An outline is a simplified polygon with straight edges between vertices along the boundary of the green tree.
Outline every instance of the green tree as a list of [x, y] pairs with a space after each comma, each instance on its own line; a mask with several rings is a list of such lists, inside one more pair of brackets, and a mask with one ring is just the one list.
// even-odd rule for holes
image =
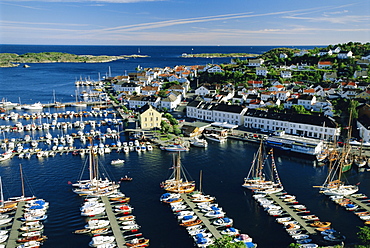
[[231, 243], [229, 242], [233, 240], [233, 237], [227, 236], [222, 236], [224, 237], [215, 240], [214, 244], [213, 244], [208, 247], [213, 248], [244, 248], [246, 247], [244, 243], [240, 241], [241, 242], [237, 242]]
[[367, 226], [363, 226], [365, 227], [357, 227], [361, 230], [357, 233], [358, 238], [360, 239], [362, 243], [366, 245], [370, 245], [370, 228]]
[[293, 105], [292, 107], [292, 111], [297, 114], [310, 114], [310, 112], [305, 109], [302, 105]]
[[161, 123], [161, 131], [164, 133], [168, 133], [171, 127], [167, 122], [162, 120]]

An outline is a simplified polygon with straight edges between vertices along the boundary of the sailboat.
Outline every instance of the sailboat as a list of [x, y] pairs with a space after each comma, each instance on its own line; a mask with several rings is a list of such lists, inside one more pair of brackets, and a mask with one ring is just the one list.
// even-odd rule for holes
[[0, 192], [1, 196], [0, 203], [0, 213], [4, 213], [10, 211], [14, 209], [16, 209], [17, 203], [18, 202], [4, 202], [4, 198], [3, 194], [2, 183], [1, 176], [0, 178]]
[[[107, 178], [103, 179], [99, 178], [100, 177], [98, 165], [98, 162], [96, 158], [96, 154], [93, 150], [92, 143], [89, 150], [89, 155], [88, 159], [89, 163], [89, 180], [80, 180], [71, 185], [74, 187], [73, 192], [80, 195], [95, 196], [100, 196], [109, 195], [117, 192], [117, 188], [120, 186], [111, 181]], [[92, 142], [90, 138], [90, 143]]]
[[[342, 196], [346, 195], [350, 195], [358, 191], [358, 185], [345, 185], [341, 180], [342, 174], [350, 169], [352, 164], [352, 160], [349, 153], [351, 148], [349, 144], [349, 140], [351, 136], [351, 127], [350, 125], [346, 128], [349, 130], [348, 133], [347, 141], [344, 146], [338, 160], [336, 160], [334, 164], [330, 164], [329, 171], [328, 175], [324, 183], [320, 188], [320, 193], [327, 195]], [[350, 116], [349, 125], [351, 122], [351, 118]]]
[[173, 155], [173, 166], [170, 168], [174, 170], [169, 179], [161, 183], [161, 187], [164, 188], [165, 191], [173, 193], [189, 193], [195, 190], [195, 182], [193, 181], [188, 181], [184, 172], [184, 171], [180, 162], [180, 151], [179, 153], [178, 151], [177, 156]]
[[75, 94], [76, 99], [75, 103], [72, 103], [71, 106], [74, 107], [87, 107], [87, 104], [86, 103], [82, 101], [78, 101], [78, 94], [76, 89]]
[[359, 155], [354, 156], [354, 162], [353, 160], [354, 166], [355, 164], [358, 168], [359, 169], [363, 168], [367, 163], [366, 157], [362, 155], [363, 141], [364, 140], [361, 140], [361, 144], [360, 148]]
[[56, 101], [55, 90], [53, 90], [53, 96], [54, 104], [54, 108], [64, 108], [65, 106], [66, 105], [60, 102]]
[[32, 200], [36, 198], [35, 196], [31, 196], [27, 197], [25, 196], [25, 192], [24, 179], [22, 166], [20, 163], [20, 173], [21, 183], [22, 195], [18, 197], [14, 197], [8, 198], [8, 201], [6, 202], [14, 202], [27, 201]]
[[[277, 171], [272, 148], [266, 155], [263, 150], [263, 144], [261, 140], [259, 148], [253, 159], [251, 167], [247, 176], [244, 180], [242, 186], [255, 192], [256, 193], [262, 193], [271, 194], [279, 192], [283, 190], [283, 187], [280, 181]], [[266, 174], [270, 174], [271, 178], [270, 180], [266, 179]], [[269, 157], [271, 158], [271, 166], [266, 166], [268, 165]], [[267, 173], [267, 168], [271, 168], [271, 172]]]

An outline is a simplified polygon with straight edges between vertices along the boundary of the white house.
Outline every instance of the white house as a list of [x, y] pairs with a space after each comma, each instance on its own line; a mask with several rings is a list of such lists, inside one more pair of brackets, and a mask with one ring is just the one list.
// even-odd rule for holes
[[146, 96], [141, 95], [137, 96], [132, 96], [127, 99], [128, 107], [131, 109], [135, 109], [140, 108], [147, 104], [151, 104], [152, 106], [156, 108], [159, 106], [160, 102], [160, 98], [155, 96]]
[[262, 65], [264, 62], [264, 60], [260, 58], [256, 59], [250, 59], [248, 62], [248, 66], [258, 67]]
[[125, 91], [126, 92], [130, 92], [128, 93], [133, 94], [133, 92], [137, 92], [135, 93], [140, 94], [141, 92], [141, 88], [138, 84], [132, 83], [128, 83], [121, 81], [122, 82], [118, 82], [113, 85], [113, 89], [117, 92]]
[[203, 85], [199, 87], [195, 90], [195, 95], [202, 95], [215, 94], [216, 92], [216, 87], [213, 85]]
[[218, 65], [214, 65], [216, 66], [213, 66], [208, 69], [207, 70], [208, 73], [217, 73], [217, 72], [219, 73], [225, 71]]
[[256, 67], [256, 75], [259, 76], [264, 76], [266, 77], [268, 73], [268, 71], [266, 67]]
[[176, 95], [170, 94], [165, 98], [161, 99], [160, 104], [161, 108], [163, 109], [165, 108], [169, 110], [169, 111], [173, 111], [181, 102], [181, 98], [174, 96]]
[[338, 59], [347, 59], [352, 57], [353, 55], [354, 54], [350, 51], [342, 51], [338, 53], [337, 56]]
[[280, 76], [283, 78], [291, 78], [292, 76], [291, 71], [281, 71]]

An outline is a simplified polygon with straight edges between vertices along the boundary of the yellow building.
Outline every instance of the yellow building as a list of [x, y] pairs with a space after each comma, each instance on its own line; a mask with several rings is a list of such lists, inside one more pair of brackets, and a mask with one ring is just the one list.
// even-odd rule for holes
[[152, 105], [148, 104], [145, 104], [139, 111], [140, 115], [139, 116], [140, 125], [142, 129], [149, 129], [160, 128], [161, 126], [161, 122], [162, 114], [155, 109]]

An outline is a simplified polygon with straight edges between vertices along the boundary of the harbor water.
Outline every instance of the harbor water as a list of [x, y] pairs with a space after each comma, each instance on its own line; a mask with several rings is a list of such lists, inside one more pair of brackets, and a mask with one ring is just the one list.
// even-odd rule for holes
[[[283, 228], [258, 205], [251, 196], [251, 192], [241, 187], [250, 167], [258, 145], [234, 140], [230, 140], [222, 144], [210, 142], [208, 148], [191, 148], [189, 152], [181, 152], [181, 162], [193, 180], [199, 184], [199, 175], [202, 170], [202, 188], [205, 193], [213, 196], [229, 217], [233, 219], [235, 227], [250, 235], [258, 246], [264, 248], [286, 247], [293, 241]], [[2, 179], [5, 198], [21, 194], [19, 164], [22, 164], [26, 187], [26, 195], [33, 194], [50, 202], [48, 218], [45, 222], [45, 234], [49, 239], [43, 244], [44, 248], [87, 247], [91, 237], [72, 234], [74, 230], [83, 228], [86, 220], [80, 216], [79, 208], [83, 199], [72, 192], [70, 183], [78, 180], [86, 158], [64, 153], [53, 157], [22, 159], [17, 157], [0, 163], [0, 175]], [[191, 47], [140, 47], [141, 54], [151, 56], [147, 58], [140, 58], [96, 64], [57, 63], [47, 64], [33, 64], [28, 68], [0, 68], [1, 80], [0, 97], [12, 102], [31, 103], [38, 102], [47, 103], [53, 101], [53, 90], [58, 101], [71, 102], [75, 100], [75, 80], [81, 78], [98, 79], [98, 73], [105, 76], [109, 67], [113, 76], [134, 71], [137, 66], [146, 67], [157, 67], [227, 62], [231, 59], [192, 59], [179, 57], [182, 53], [191, 51]], [[126, 174], [134, 179], [130, 182], [122, 182], [120, 186], [122, 192], [131, 197], [130, 203], [134, 208], [133, 212], [144, 236], [150, 239], [150, 246], [157, 248], [186, 248], [195, 246], [183, 227], [179, 226], [176, 219], [168, 206], [160, 203], [159, 198], [163, 192], [159, 184], [170, 176], [172, 164], [172, 153], [155, 148], [154, 151], [122, 153], [113, 152], [99, 156], [99, 162], [105, 166], [107, 175], [117, 181]], [[327, 174], [327, 166], [317, 166], [315, 161], [295, 154], [276, 152], [275, 159], [280, 177], [286, 191], [297, 196], [298, 201], [323, 220], [332, 222], [332, 226], [346, 236], [346, 243], [357, 243], [356, 234], [363, 223], [358, 217], [335, 204], [313, 187], [323, 183]], [[111, 55], [132, 54], [137, 53], [139, 47], [98, 47], [30, 46], [17, 46], [3, 45], [0, 51], [18, 53], [52, 51], [97, 55], [102, 54]], [[345, 179], [352, 184], [359, 183], [360, 192], [370, 196], [370, 172], [358, 172], [353, 169], [345, 174]], [[255, 53], [267, 51], [273, 47], [259, 47], [252, 49], [248, 47], [194, 47], [193, 53], [212, 52], [246, 52]], [[26, 132], [20, 133], [1, 133], [1, 139], [28, 134], [34, 137], [44, 136], [40, 131]], [[44, 109], [45, 112], [62, 111], [78, 111], [72, 107], [67, 109]], [[111, 161], [118, 158], [126, 160], [123, 165], [110, 165]], [[0, 120], [0, 125], [14, 125], [15, 121]], [[54, 130], [52, 136], [63, 135], [62, 130]], [[120, 141], [127, 141], [129, 137], [121, 134]], [[94, 128], [103, 132], [107, 129], [102, 126]], [[78, 121], [80, 118], [75, 117], [67, 121]], [[89, 89], [86, 87], [78, 87], [79, 91]], [[70, 134], [78, 130], [69, 130]], [[76, 147], [83, 146], [77, 142]]]

